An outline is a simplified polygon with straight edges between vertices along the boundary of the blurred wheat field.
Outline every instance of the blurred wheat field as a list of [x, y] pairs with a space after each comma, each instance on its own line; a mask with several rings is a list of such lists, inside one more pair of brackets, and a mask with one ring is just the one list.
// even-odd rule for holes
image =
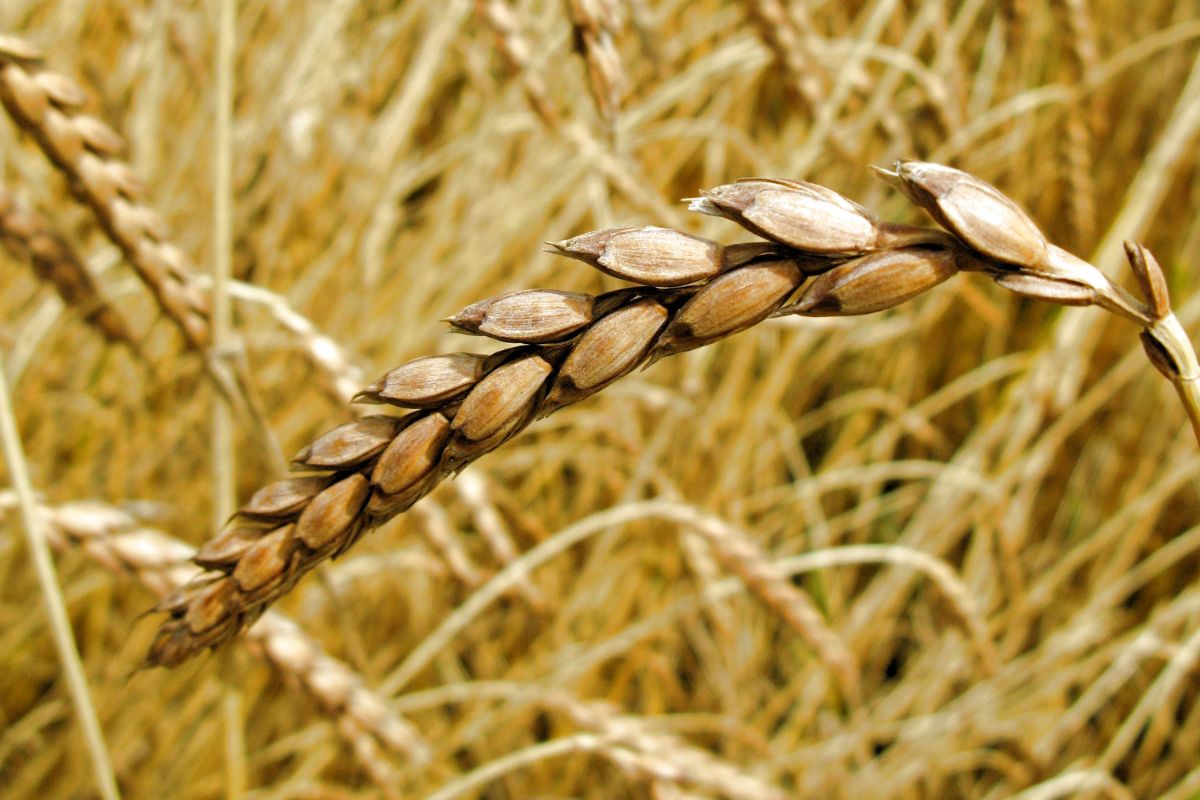
[[[141, 614], [157, 600], [123, 561], [68, 535], [55, 557], [76, 639], [121, 792], [130, 798], [1119, 797], [1194, 797], [1200, 790], [1200, 592], [1200, 460], [1170, 386], [1146, 364], [1129, 324], [1092, 311], [1023, 303], [977, 276], [963, 275], [898, 310], [849, 320], [782, 319], [628, 377], [596, 397], [541, 422], [299, 585], [277, 608], [383, 704], [369, 713], [311, 687], [260, 637], [171, 670], [137, 672], [155, 629]], [[1166, 267], [1178, 313], [1195, 340], [1200, 329], [1194, 266], [1200, 258], [1200, 3], [1090, 0], [619, 3], [612, 44], [624, 77], [614, 109], [597, 97], [571, 21], [581, 4], [519, 0], [291, 3], [238, 2], [232, 157], [234, 278], [275, 293], [348, 352], [366, 382], [413, 356], [480, 348], [437, 321], [482, 297], [531, 286], [597, 293], [622, 284], [587, 267], [542, 253], [542, 243], [613, 225], [670, 225], [729, 243], [746, 239], [732, 224], [688, 213], [678, 199], [749, 174], [801, 178], [833, 187], [893, 221], [916, 221], [915, 211], [865, 169], [903, 156], [941, 160], [982, 176], [1022, 203], [1051, 239], [1129, 284], [1120, 241], [1143, 240]], [[101, 338], [21, 261], [0, 248], [0, 339], [32, 480], [49, 508], [84, 500], [119, 508], [122, 529], [153, 528], [195, 546], [211, 536], [215, 489], [210, 434], [213, 399], [203, 366], [37, 148], [7, 119], [0, 123], [0, 182], [68, 237], [132, 331], [141, 356]], [[5, 0], [0, 27], [44, 49], [48, 65], [88, 88], [88, 109], [128, 138], [128, 157], [178, 245], [205, 271], [213, 264], [216, 3]], [[9, 491], [0, 496], [0, 797], [98, 797]], [[245, 287], [234, 291], [234, 324], [255, 393], [286, 456], [352, 413], [328, 391], [294, 335]], [[843, 701], [832, 669], [713, 558], [711, 535], [751, 539], [808, 593], [860, 663], [861, 703]], [[243, 501], [276, 469], [250, 432], [238, 428], [235, 481]], [[411, 725], [391, 739], [357, 717]]]

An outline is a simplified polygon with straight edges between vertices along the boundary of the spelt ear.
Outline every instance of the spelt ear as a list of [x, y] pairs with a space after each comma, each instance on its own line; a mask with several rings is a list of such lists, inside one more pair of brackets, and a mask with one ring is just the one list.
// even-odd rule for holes
[[[713, 211], [775, 241], [724, 246], [684, 233], [657, 227], [603, 229], [549, 245], [553, 250], [640, 285], [594, 297], [552, 290], [519, 291], [475, 303], [449, 319], [467, 332], [522, 344], [494, 355], [454, 354], [417, 359], [395, 369], [357, 395], [355, 399], [421, 409], [405, 418], [371, 417], [333, 429], [299, 452], [298, 465], [328, 474], [282, 482], [257, 494], [238, 516], [270, 525], [254, 532], [235, 525], [204, 551], [204, 563], [217, 573], [172, 603], [149, 659], [167, 664], [228, 640], [323, 559], [346, 550], [361, 534], [403, 511], [439, 483], [522, 431], [531, 421], [591, 395], [642, 364], [719, 341], [781, 312], [809, 316], [868, 314], [896, 306], [932, 288], [963, 269], [989, 272], [999, 284], [1026, 296], [1066, 304], [1093, 304], [1148, 325], [1155, 361], [1183, 388], [1200, 381], [1200, 369], [1172, 315], [1155, 323], [1149, 311], [1112, 284], [1095, 267], [1048, 243], [1013, 203], [977, 178], [941, 165], [901, 161], [895, 172], [884, 171], [956, 234], [878, 222], [864, 209], [826, 188], [797, 181], [749, 178], [705, 192], [700, 210]], [[810, 275], [817, 276], [793, 305], [785, 304]]]

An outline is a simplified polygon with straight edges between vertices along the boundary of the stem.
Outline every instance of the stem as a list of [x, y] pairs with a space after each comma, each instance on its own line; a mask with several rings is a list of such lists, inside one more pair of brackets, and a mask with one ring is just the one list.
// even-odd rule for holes
[[[233, 342], [230, 288], [232, 269], [232, 132], [234, 65], [236, 37], [236, 0], [221, 0], [219, 4], [215, 64], [214, 197], [213, 249], [214, 253], [212, 308], [212, 359], [216, 364], [226, 357]], [[226, 521], [236, 509], [236, 465], [233, 422], [226, 398], [218, 394], [213, 397], [212, 418], [213, 536], [219, 535]], [[225, 730], [226, 792], [230, 800], [244, 795], [247, 781], [241, 690], [227, 669], [223, 675], [223, 719]]]
[[1200, 380], [1191, 380], [1173, 382], [1187, 413], [1198, 444], [1200, 444]]
[[42, 593], [53, 636], [65, 677], [90, 755], [98, 791], [105, 800], [117, 800], [120, 796], [113, 770], [71, 627], [60, 585], [37, 510], [37, 505], [20, 440], [2, 359], [0, 359], [0, 431], [5, 459], [19, 503], [27, 543]]
[[[214, 142], [214, 207], [213, 240], [214, 257], [213, 276], [212, 359], [217, 362], [225, 358], [231, 344], [232, 317], [229, 287], [232, 269], [232, 132], [233, 58], [234, 52], [236, 0], [223, 0], [220, 4], [216, 61], [216, 114]], [[214, 535], [219, 532], [235, 509], [235, 459], [233, 447], [233, 429], [226, 398], [218, 394], [213, 401], [212, 415], [213, 429]]]

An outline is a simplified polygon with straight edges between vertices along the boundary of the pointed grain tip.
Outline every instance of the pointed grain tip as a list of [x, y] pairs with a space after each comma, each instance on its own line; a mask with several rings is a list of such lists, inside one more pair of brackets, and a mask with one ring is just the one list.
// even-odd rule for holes
[[876, 176], [894, 188], [903, 188], [903, 181], [898, 171], [899, 167], [899, 162], [894, 162], [895, 169], [889, 169], [875, 165], [868, 165], [868, 169]]
[[475, 335], [479, 334], [478, 327], [483, 323], [485, 316], [483, 309], [477, 307], [481, 304], [475, 304], [464, 309], [454, 315], [440, 320], [448, 324], [454, 332]]
[[351, 399], [351, 403], [361, 403], [378, 404], [381, 402], [378, 396], [383, 389], [383, 384], [379, 382], [375, 382], [365, 387], [355, 394]]

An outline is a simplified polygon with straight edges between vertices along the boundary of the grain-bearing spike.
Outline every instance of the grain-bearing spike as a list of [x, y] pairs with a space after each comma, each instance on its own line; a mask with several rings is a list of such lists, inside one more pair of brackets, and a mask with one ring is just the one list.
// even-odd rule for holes
[[[457, 353], [416, 359], [395, 369], [357, 395], [357, 400], [419, 409], [402, 418], [372, 417], [331, 431], [300, 452], [300, 466], [328, 474], [292, 478], [256, 493], [222, 536], [201, 551], [200, 563], [212, 572], [159, 608], [168, 614], [148, 655], [148, 663], [171, 666], [234, 636], [319, 562], [346, 550], [362, 534], [410, 507], [441, 481], [521, 432], [530, 422], [595, 393], [625, 374], [660, 357], [714, 343], [776, 314], [850, 316], [892, 308], [932, 288], [960, 271], [982, 271], [1010, 290], [1035, 299], [1098, 306], [1142, 324], [1153, 363], [1177, 385], [1200, 439], [1200, 367], [1179, 322], [1171, 312], [1162, 271], [1145, 250], [1131, 244], [1130, 259], [1151, 305], [1133, 299], [1091, 265], [1050, 244], [1021, 210], [993, 187], [959, 170], [917, 162], [901, 162], [895, 171], [876, 170], [898, 184], [950, 230], [944, 231], [878, 222], [864, 209], [826, 188], [794, 181], [758, 179], [717, 187], [692, 206], [728, 218], [775, 241], [722, 246], [688, 234], [652, 227], [606, 229], [550, 245], [554, 250], [641, 285], [593, 297], [545, 290], [512, 293], [473, 305], [452, 319], [475, 333], [524, 343], [491, 355]], [[847, 698], [857, 695], [854, 661], [814, 608], [793, 623], [827, 663], [836, 664]], [[742, 542], [729, 545], [721, 560], [751, 577], [768, 562]], [[798, 589], [786, 581], [747, 583], [773, 609]], [[789, 306], [788, 301], [810, 276], [816, 276]], [[794, 607], [812, 606], [805, 596]]]

